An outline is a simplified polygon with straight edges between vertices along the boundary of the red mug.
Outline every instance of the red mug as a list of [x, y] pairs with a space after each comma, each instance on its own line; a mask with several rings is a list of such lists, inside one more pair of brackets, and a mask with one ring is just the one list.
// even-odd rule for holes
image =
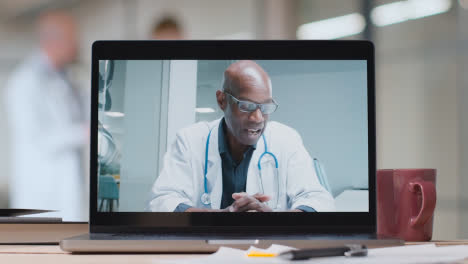
[[377, 233], [384, 236], [395, 237], [408, 241], [428, 241], [432, 239], [433, 217], [436, 204], [436, 191], [435, 187], [436, 179], [436, 169], [387, 169], [377, 171]]

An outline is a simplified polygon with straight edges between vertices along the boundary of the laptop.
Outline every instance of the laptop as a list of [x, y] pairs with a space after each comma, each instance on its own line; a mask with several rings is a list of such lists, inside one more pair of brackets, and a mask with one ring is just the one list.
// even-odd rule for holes
[[96, 41], [92, 47], [92, 75], [90, 193], [90, 233], [62, 240], [60, 245], [63, 250], [71, 252], [215, 252], [221, 245], [244, 249], [252, 246], [267, 247], [273, 243], [299, 248], [320, 247], [357, 243], [372, 247], [402, 244], [398, 239], [379, 238], [376, 234], [376, 163], [374, 46], [369, 41]]

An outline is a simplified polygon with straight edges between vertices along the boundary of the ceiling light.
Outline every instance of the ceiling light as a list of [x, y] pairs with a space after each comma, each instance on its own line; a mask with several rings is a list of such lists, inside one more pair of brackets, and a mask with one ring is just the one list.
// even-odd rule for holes
[[364, 17], [358, 13], [354, 13], [346, 15], [317, 21], [304, 24], [300, 26], [297, 31], [297, 39], [335, 39], [353, 35], [361, 33], [364, 29], [366, 25]]
[[123, 117], [124, 115], [124, 113], [118, 112], [105, 112], [106, 115], [110, 117]]
[[446, 12], [451, 9], [451, 0], [408, 0], [406, 1], [400, 1], [378, 6], [374, 8], [371, 12], [371, 18], [373, 23], [377, 26], [385, 26], [430, 16]]
[[198, 113], [212, 113], [216, 111], [212, 108], [197, 108], [194, 110]]

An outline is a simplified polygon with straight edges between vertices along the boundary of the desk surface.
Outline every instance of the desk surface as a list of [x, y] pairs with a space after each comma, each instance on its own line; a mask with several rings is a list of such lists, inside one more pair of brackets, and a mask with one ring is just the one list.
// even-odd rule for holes
[[[79, 264], [96, 263], [102, 264], [109, 263], [115, 264], [124, 263], [149, 263], [156, 264], [169, 259], [179, 259], [203, 256], [202, 254], [118, 254], [109, 254], [105, 255], [97, 254], [71, 254], [61, 251], [58, 246], [40, 246], [8, 245], [0, 245], [0, 263], [23, 263], [28, 264], [32, 263], [37, 264], [45, 263], [49, 264], [60, 263], [75, 263]], [[429, 243], [435, 243], [439, 246], [450, 245], [468, 245], [468, 240], [456, 240], [452, 241], [434, 241]], [[456, 263], [468, 264], [468, 258], [463, 261]], [[412, 242], [407, 245], [420, 244], [425, 244], [421, 243]]]
[[340, 212], [369, 212], [368, 203], [369, 194], [368, 190], [346, 190], [339, 194], [335, 199], [336, 210]]

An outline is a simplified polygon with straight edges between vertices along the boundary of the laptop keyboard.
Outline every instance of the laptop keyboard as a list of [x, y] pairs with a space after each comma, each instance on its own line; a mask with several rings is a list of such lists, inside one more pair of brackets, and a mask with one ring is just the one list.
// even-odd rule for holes
[[214, 234], [198, 233], [200, 234], [193, 233], [185, 235], [179, 234], [158, 234], [150, 233], [134, 234], [119, 233], [115, 234], [90, 234], [91, 239], [95, 239], [126, 240], [206, 240], [229, 239], [253, 239], [274, 240], [278, 239], [287, 240], [302, 240], [331, 239], [329, 238], [338, 239], [373, 239], [372, 235], [365, 235], [361, 234], [357, 235], [332, 235], [328, 234], [316, 235], [267, 235], [223, 234]]

